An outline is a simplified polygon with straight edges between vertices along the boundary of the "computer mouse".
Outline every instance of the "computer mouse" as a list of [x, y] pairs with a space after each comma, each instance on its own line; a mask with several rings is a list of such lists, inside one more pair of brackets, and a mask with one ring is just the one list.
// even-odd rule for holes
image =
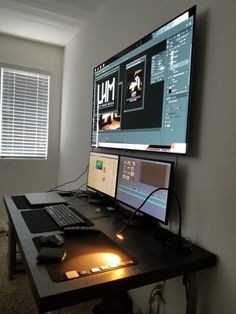
[[55, 235], [46, 235], [41, 237], [39, 241], [40, 245], [43, 246], [52, 247], [56, 247], [61, 246], [64, 242], [64, 240], [62, 236], [58, 234], [53, 234]]

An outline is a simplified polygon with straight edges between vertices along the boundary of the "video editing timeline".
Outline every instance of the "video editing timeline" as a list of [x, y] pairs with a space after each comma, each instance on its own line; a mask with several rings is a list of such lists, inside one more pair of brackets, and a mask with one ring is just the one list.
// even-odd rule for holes
[[142, 39], [119, 54], [94, 69], [93, 117], [92, 130], [92, 145], [96, 146], [151, 150], [157, 146], [168, 147], [169, 151], [186, 153], [186, 136], [189, 100], [192, 45], [194, 17], [191, 12], [186, 12], [175, 19]]
[[118, 166], [118, 162], [119, 158], [118, 155], [114, 155], [102, 153], [90, 152], [89, 164], [88, 173], [87, 186], [112, 197], [115, 197]]
[[[120, 159], [117, 187], [117, 192], [116, 196], [117, 200], [133, 208], [138, 208], [150, 193], [156, 189], [162, 187], [169, 188], [171, 176], [172, 164], [171, 162], [166, 162], [149, 160], [123, 156], [121, 156]], [[143, 206], [140, 210], [145, 213], [165, 223], [167, 222], [168, 215], [167, 211], [168, 191], [164, 190], [160, 190], [152, 195]]]

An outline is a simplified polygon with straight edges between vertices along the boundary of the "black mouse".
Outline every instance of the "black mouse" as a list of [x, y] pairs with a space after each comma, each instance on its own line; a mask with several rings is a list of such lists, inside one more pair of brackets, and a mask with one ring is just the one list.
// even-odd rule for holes
[[62, 236], [58, 234], [53, 234], [55, 235], [46, 235], [41, 237], [39, 241], [40, 245], [43, 246], [52, 247], [56, 247], [61, 246], [64, 242], [64, 240]]

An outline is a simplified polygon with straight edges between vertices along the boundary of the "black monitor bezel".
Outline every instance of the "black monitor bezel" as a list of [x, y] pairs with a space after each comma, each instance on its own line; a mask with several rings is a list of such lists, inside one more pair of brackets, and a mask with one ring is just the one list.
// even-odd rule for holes
[[[171, 151], [171, 145], [155, 145], [149, 144], [150, 148], [146, 150], [139, 148], [123, 147], [108, 145], [111, 143], [107, 143], [107, 145], [101, 145], [98, 141], [98, 145], [93, 144], [92, 141], [93, 132], [91, 135], [91, 147], [94, 147], [108, 149], [115, 149], [120, 150], [124, 149], [130, 151], [148, 152], [157, 153], [167, 153], [173, 155], [187, 155], [188, 151], [189, 141], [189, 128], [190, 112], [192, 100], [192, 92], [193, 70], [194, 59], [195, 39], [196, 17], [197, 6], [195, 5], [177, 15], [173, 18], [164, 23], [159, 27], [154, 30], [124, 49], [105, 61], [101, 63], [93, 68], [93, 103], [94, 101], [94, 88], [95, 74], [96, 70], [105, 65], [105, 66], [118, 59], [122, 56], [143, 44], [148, 41], [151, 35], [155, 32], [164, 27], [182, 15], [188, 12], [189, 16], [193, 16], [193, 34], [192, 38], [191, 61], [190, 69], [189, 86], [189, 97], [188, 102], [187, 121], [185, 139], [185, 152], [175, 151]], [[93, 109], [94, 103], [92, 106], [92, 122], [93, 120]], [[129, 143], [123, 143], [128, 145], [132, 145], [132, 143], [128, 144]], [[119, 143], [116, 144], [119, 145]]]

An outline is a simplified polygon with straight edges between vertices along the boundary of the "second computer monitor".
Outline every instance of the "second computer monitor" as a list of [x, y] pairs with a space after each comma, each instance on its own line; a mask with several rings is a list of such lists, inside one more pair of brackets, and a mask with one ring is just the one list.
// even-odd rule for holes
[[94, 152], [90, 152], [89, 163], [88, 173], [87, 186], [97, 191], [107, 195], [111, 197], [115, 197], [117, 177], [119, 156], [118, 155], [102, 153]]
[[[116, 196], [117, 200], [135, 209], [136, 209], [141, 205], [151, 192], [158, 188], [169, 188], [171, 183], [171, 175], [173, 164], [172, 162], [150, 160], [130, 157], [124, 156], [120, 156], [119, 169], [117, 185], [117, 191]], [[140, 209], [140, 211], [153, 217], [166, 224], [168, 221], [168, 190], [160, 190], [153, 194]]]

